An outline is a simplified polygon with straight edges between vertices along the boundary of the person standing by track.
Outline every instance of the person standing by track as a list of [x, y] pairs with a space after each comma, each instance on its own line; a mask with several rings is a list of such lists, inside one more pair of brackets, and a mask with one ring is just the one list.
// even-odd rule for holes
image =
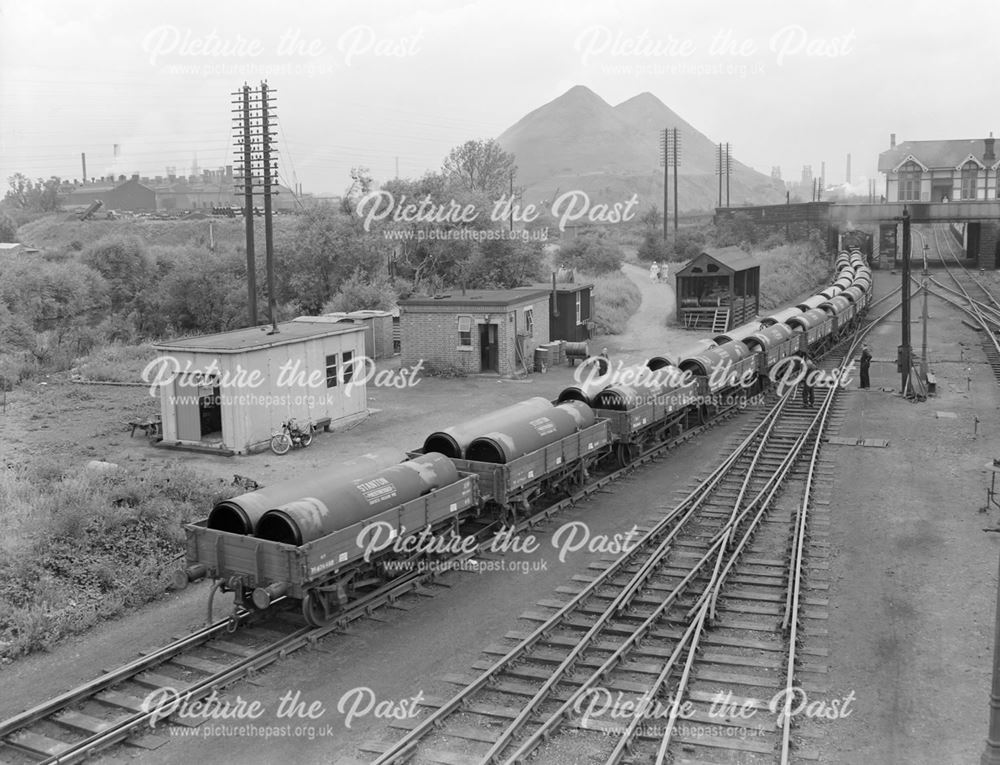
[[870, 379], [869, 372], [873, 356], [868, 345], [864, 344], [862, 347], [862, 352], [860, 358], [860, 389], [866, 389], [870, 388]]

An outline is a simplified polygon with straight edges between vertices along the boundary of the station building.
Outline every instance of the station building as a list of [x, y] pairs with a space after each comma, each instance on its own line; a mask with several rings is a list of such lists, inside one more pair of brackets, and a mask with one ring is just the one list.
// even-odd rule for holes
[[534, 367], [533, 354], [536, 347], [549, 342], [549, 288], [522, 288], [509, 290], [467, 290], [462, 295], [460, 291], [428, 297], [417, 297], [400, 301], [400, 326], [402, 365], [414, 365], [420, 360], [429, 371], [454, 371], [466, 374], [486, 373], [509, 377], [531, 371]]
[[879, 155], [878, 170], [886, 176], [885, 198], [887, 202], [947, 202], [963, 200], [994, 200], [998, 198], [1000, 162], [996, 154], [994, 138], [949, 140], [907, 141], [897, 144], [893, 133], [890, 137], [890, 149]]
[[160, 353], [161, 363], [159, 370], [163, 447], [185, 447], [223, 454], [244, 454], [264, 448], [288, 419], [328, 428], [348, 424], [367, 416], [367, 396], [364, 375], [356, 375], [355, 361], [365, 354], [364, 326], [354, 324], [291, 322], [278, 323], [278, 334], [272, 334], [270, 325], [157, 343], [152, 347]]

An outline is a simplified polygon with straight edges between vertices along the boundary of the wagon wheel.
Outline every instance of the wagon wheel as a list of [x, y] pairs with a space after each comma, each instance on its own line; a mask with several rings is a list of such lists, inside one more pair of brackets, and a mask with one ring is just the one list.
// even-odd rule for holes
[[624, 442], [618, 442], [615, 446], [615, 452], [616, 458], [620, 467], [624, 467], [631, 463], [635, 457], [635, 449], [631, 444]]
[[302, 614], [309, 625], [315, 627], [321, 627], [326, 626], [331, 622], [331, 618], [328, 614], [325, 605], [325, 598], [321, 593], [311, 590], [304, 593], [302, 600]]

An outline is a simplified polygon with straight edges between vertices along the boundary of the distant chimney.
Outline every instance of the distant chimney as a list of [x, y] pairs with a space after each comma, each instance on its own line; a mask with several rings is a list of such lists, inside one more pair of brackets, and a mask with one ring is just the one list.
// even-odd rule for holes
[[846, 177], [845, 182], [850, 185], [851, 181], [851, 154], [848, 152], [846, 160]]
[[228, 179], [232, 179], [233, 175], [233, 166], [229, 165], [228, 164], [225, 168], [225, 172], [227, 180]]
[[988, 138], [984, 140], [984, 153], [983, 158], [985, 162], [993, 162], [996, 158], [994, 147], [994, 138], [991, 131]]
[[891, 132], [890, 137], [890, 149], [894, 149], [896, 146], [896, 134]]
[[138, 181], [140, 177], [139, 173], [133, 173], [131, 177], [132, 180]]

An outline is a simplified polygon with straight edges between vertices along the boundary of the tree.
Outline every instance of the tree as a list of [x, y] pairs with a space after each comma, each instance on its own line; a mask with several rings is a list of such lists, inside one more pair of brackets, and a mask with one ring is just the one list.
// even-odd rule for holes
[[611, 241], [600, 232], [588, 232], [579, 235], [573, 239], [561, 245], [557, 257], [558, 261], [578, 270], [598, 274], [613, 272], [620, 270], [624, 257], [621, 246]]
[[543, 251], [539, 243], [526, 242], [504, 238], [493, 238], [479, 241], [474, 256], [469, 265], [465, 283], [470, 286], [501, 289], [505, 289], [527, 285], [542, 278]]
[[101, 274], [108, 283], [112, 312], [119, 312], [131, 306], [142, 290], [151, 284], [155, 274], [155, 268], [152, 259], [148, 254], [144, 242], [136, 236], [122, 235], [110, 235], [102, 238], [85, 250], [81, 257], [81, 261]]
[[494, 139], [483, 141], [470, 140], [450, 151], [443, 164], [443, 174], [457, 184], [471, 191], [485, 193], [490, 199], [495, 200], [510, 193], [510, 184], [517, 171], [514, 155], [504, 151]]
[[17, 231], [18, 226], [10, 216], [5, 212], [0, 209], [0, 242], [12, 242], [16, 241]]
[[360, 229], [354, 220], [331, 208], [317, 208], [302, 215], [289, 242], [289, 250], [281, 252], [280, 259], [283, 271], [289, 274], [285, 288], [285, 297], [296, 305], [299, 310], [309, 313], [318, 313], [343, 282], [357, 271], [368, 277], [380, 270], [387, 261], [389, 248], [381, 238]]
[[659, 261], [667, 259], [669, 249], [660, 232], [653, 228], [647, 228], [644, 233], [642, 241], [638, 247], [637, 254], [640, 260], [651, 261]]
[[341, 202], [341, 208], [344, 213], [348, 215], [354, 215], [358, 200], [371, 191], [373, 187], [374, 182], [369, 168], [362, 166], [351, 167], [350, 175], [351, 179], [351, 184], [346, 191]]
[[8, 178], [8, 189], [4, 198], [4, 203], [16, 209], [37, 212], [51, 212], [59, 209], [59, 197], [60, 179], [54, 176], [47, 180], [38, 179], [34, 181], [19, 172]]

